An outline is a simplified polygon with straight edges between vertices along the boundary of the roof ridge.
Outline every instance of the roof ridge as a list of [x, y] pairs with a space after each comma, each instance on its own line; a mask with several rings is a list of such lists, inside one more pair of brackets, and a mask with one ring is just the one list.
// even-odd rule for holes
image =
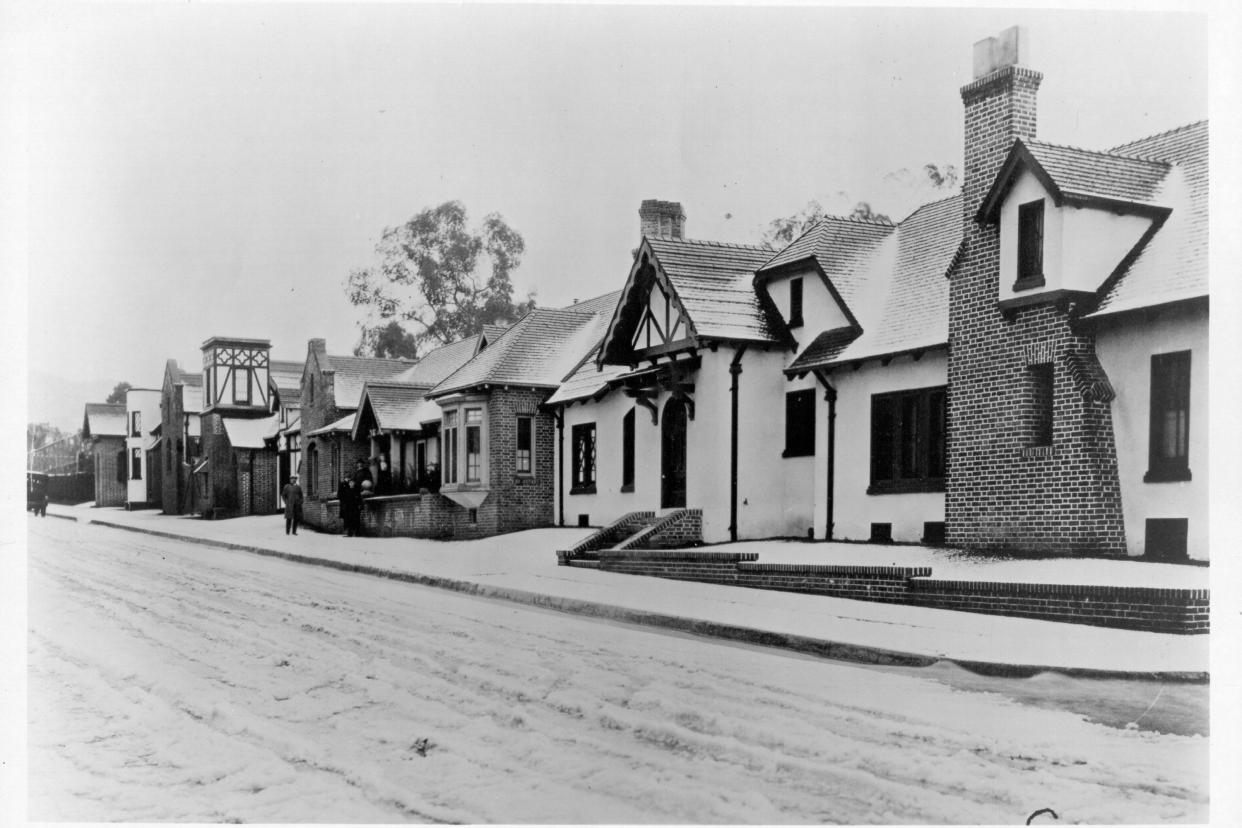
[[[1115, 153], [1133, 145], [1179, 132], [1186, 131], [1201, 125], [1206, 125], [1209, 119], [1205, 118], [1181, 126], [1172, 128], [1146, 136], [1115, 146], [1109, 151]], [[1141, 160], [1157, 160], [1144, 158]], [[1137, 156], [1126, 156], [1129, 157], [1139, 157]]]
[[1030, 145], [1039, 145], [1072, 150], [1078, 152], [1126, 160], [1141, 161], [1145, 163], [1161, 164], [1165, 166], [1172, 166], [1170, 162], [1122, 154], [1111, 150], [1104, 150], [1090, 149], [1079, 146], [1035, 139], [1023, 139], [1023, 143]]
[[926, 202], [917, 206], [895, 225], [900, 229], [902, 225], [917, 213], [927, 208], [939, 205], [945, 202], [961, 198], [963, 193], [959, 190], [952, 194], [932, 201]]
[[691, 244], [695, 245], [745, 249], [763, 252], [773, 251], [771, 247], [765, 244], [755, 244], [735, 242], [729, 242], [701, 239], [690, 239], [686, 238], [678, 239], [657, 238], [652, 239], [648, 238], [649, 241], [654, 241]]
[[825, 214], [818, 219], [816, 223], [811, 229], [815, 229], [827, 221], [837, 221], [879, 227], [887, 227], [891, 228], [897, 225], [889, 219], [870, 219], [834, 214]]

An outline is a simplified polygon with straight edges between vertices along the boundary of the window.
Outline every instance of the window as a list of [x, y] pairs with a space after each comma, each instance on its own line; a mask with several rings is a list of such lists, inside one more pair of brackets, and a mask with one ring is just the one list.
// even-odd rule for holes
[[251, 374], [250, 370], [238, 367], [233, 370], [233, 404], [249, 405], [251, 402]]
[[307, 468], [306, 475], [306, 495], [314, 495], [316, 491], [319, 471], [318, 445], [312, 442], [307, 446], [306, 459]]
[[790, 295], [790, 305], [788, 321], [788, 326], [792, 328], [801, 326], [803, 323], [802, 315], [803, 303], [803, 281], [802, 277], [791, 278], [789, 285]]
[[1029, 370], [1032, 386], [1032, 425], [1031, 446], [1051, 446], [1053, 442], [1054, 410], [1054, 367], [1052, 363], [1030, 365]]
[[815, 454], [815, 409], [814, 388], [801, 391], [791, 392], [786, 394], [785, 447], [782, 457], [809, 456]]
[[142, 480], [142, 450], [138, 448], [131, 449], [131, 463], [130, 467], [132, 480]]
[[946, 461], [945, 448], [945, 430], [946, 393], [944, 388], [932, 388], [885, 394], [873, 395], [871, 425], [871, 484], [868, 494], [878, 494], [943, 490]]
[[528, 474], [532, 472], [533, 419], [529, 416], [517, 416], [517, 432], [516, 437], [517, 445], [515, 467], [516, 473]]
[[465, 410], [466, 464], [466, 482], [479, 482], [481, 469], [481, 448], [482, 410], [477, 408], [470, 408]]
[[130, 432], [131, 437], [141, 437], [141, 412], [137, 411], [130, 412], [131, 425]]
[[624, 416], [622, 422], [622, 484], [621, 491], [631, 493], [634, 489], [635, 467], [635, 411], [632, 407]]
[[573, 425], [572, 432], [572, 494], [595, 492], [595, 464], [596, 458], [595, 423]]
[[1044, 285], [1043, 261], [1044, 211], [1043, 199], [1020, 205], [1018, 217], [1018, 275], [1013, 290], [1023, 290]]
[[127, 458], [126, 450], [122, 449], [116, 453], [116, 468], [115, 470], [117, 482], [122, 483], [126, 482]]
[[1188, 457], [1191, 352], [1182, 352], [1154, 355], [1151, 360], [1151, 391], [1149, 445], [1149, 469], [1144, 479], [1149, 482], [1182, 481], [1191, 479]]
[[457, 438], [458, 432], [457, 411], [445, 411], [443, 418], [443, 433], [441, 443], [442, 459], [441, 457], [442, 482], [446, 484], [453, 484], [457, 482]]

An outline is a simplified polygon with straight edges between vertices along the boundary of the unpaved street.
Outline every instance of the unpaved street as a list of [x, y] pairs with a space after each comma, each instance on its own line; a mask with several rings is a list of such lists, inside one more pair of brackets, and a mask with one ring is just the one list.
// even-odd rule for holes
[[1068, 712], [1023, 705], [996, 694], [959, 691], [934, 680], [673, 636], [342, 572], [63, 521], [29, 520], [29, 616], [30, 815], [31, 820], [318, 822], [464, 821], [469, 822], [1020, 823], [1037, 808], [1053, 807], [1063, 823], [1206, 821], [1208, 739], [1107, 727]]

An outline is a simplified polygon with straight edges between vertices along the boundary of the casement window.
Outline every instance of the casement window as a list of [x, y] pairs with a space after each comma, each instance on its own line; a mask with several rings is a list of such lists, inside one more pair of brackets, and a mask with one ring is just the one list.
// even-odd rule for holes
[[1148, 482], [1183, 481], [1191, 479], [1188, 457], [1191, 351], [1153, 355], [1151, 359], [1151, 391], [1149, 437], [1149, 467], [1144, 479]]
[[803, 281], [802, 277], [795, 277], [790, 280], [789, 287], [790, 294], [788, 324], [790, 328], [798, 327], [803, 325]]
[[622, 475], [621, 492], [634, 492], [635, 466], [635, 411], [632, 407], [623, 417], [622, 422]]
[[532, 455], [533, 451], [533, 417], [520, 415], [517, 420], [515, 471], [520, 474], [531, 474], [533, 469]]
[[946, 390], [942, 387], [872, 395], [871, 429], [871, 483], [868, 494], [943, 491], [946, 461], [945, 444]]
[[130, 476], [132, 480], [142, 480], [142, 451], [139, 447], [131, 450]]
[[308, 445], [306, 453], [306, 462], [307, 466], [306, 475], [306, 493], [308, 496], [316, 494], [319, 471], [318, 445], [312, 442]]
[[478, 408], [466, 408], [464, 415], [465, 425], [466, 459], [466, 482], [479, 482], [481, 478], [482, 432], [482, 410]]
[[785, 447], [782, 457], [810, 456], [815, 454], [815, 393], [814, 389], [786, 393], [785, 442]]
[[444, 411], [441, 446], [441, 458], [442, 482], [446, 484], [457, 484], [457, 456], [458, 432], [457, 411]]
[[571, 494], [592, 493], [596, 491], [595, 483], [596, 461], [596, 428], [594, 422], [572, 426], [572, 485]]
[[1041, 199], [1018, 206], [1018, 271], [1014, 291], [1044, 286], [1043, 262], [1045, 201]]
[[234, 368], [232, 376], [233, 380], [232, 399], [234, 404], [243, 405], [250, 405], [252, 398], [252, 372], [247, 369], [239, 368]]
[[141, 437], [141, 412], [137, 411], [130, 412], [131, 425], [130, 432], [130, 437]]
[[1054, 367], [1052, 363], [1031, 365], [1028, 369], [1030, 378], [1032, 395], [1032, 406], [1031, 419], [1032, 431], [1029, 445], [1033, 447], [1050, 447], [1053, 442], [1054, 412], [1055, 408], [1054, 379]]

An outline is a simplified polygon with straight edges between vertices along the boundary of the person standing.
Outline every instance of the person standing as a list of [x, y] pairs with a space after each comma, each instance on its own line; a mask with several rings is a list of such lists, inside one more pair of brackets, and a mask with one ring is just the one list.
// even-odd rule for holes
[[355, 470], [350, 480], [352, 486], [353, 508], [353, 535], [360, 537], [364, 534], [362, 524], [364, 496], [369, 494], [368, 490], [373, 487], [373, 477], [368, 463], [361, 458], [357, 458], [355, 465]]
[[337, 494], [339, 513], [342, 523], [344, 537], [349, 537], [354, 535], [356, 507], [353, 485], [349, 477], [342, 477], [338, 486]]
[[303, 505], [303, 491], [298, 482], [298, 477], [294, 474], [282, 489], [281, 495], [284, 502], [285, 530], [287, 535], [296, 535], [298, 527], [302, 521]]

